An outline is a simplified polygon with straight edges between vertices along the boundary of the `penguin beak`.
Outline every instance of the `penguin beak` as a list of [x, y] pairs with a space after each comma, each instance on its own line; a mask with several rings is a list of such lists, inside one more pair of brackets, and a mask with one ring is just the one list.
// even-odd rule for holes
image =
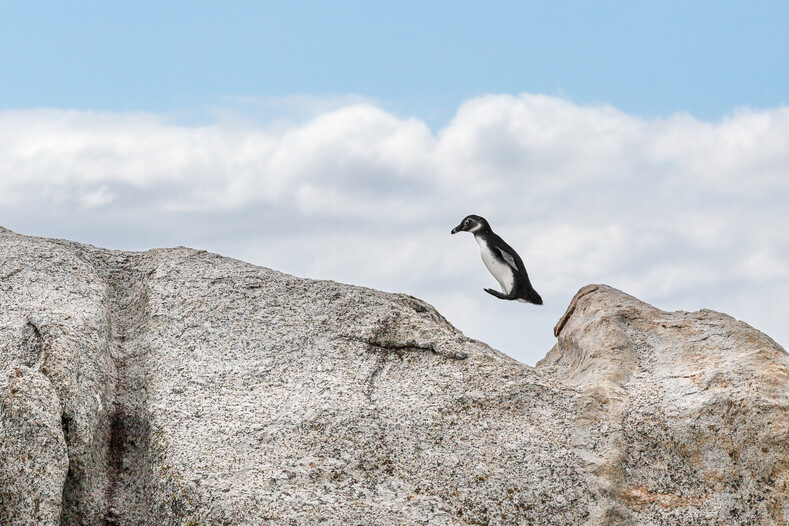
[[463, 231], [463, 224], [461, 223], [456, 227], [452, 229], [451, 234], [455, 234], [458, 232]]

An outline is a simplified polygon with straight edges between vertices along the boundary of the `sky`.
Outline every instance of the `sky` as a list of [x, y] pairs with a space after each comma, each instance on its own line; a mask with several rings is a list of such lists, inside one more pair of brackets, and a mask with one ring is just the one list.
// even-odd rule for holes
[[[70, 239], [110, 248], [134, 250], [182, 245], [209, 250], [299, 276], [329, 279], [417, 296], [436, 306], [457, 328], [526, 363], [534, 364], [556, 343], [551, 330], [577, 290], [588, 283], [608, 283], [665, 310], [715, 309], [744, 320], [785, 345], [789, 340], [785, 301], [789, 293], [789, 106], [789, 4], [782, 2], [176, 2], [0, 2], [0, 225], [20, 233]], [[499, 301], [481, 290], [497, 285], [484, 266], [470, 234], [448, 234], [470, 212], [486, 217], [496, 232], [519, 251], [545, 306]]]

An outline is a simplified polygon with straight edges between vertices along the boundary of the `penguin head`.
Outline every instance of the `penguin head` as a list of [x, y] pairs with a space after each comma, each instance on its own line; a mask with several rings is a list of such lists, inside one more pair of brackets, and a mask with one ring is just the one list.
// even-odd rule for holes
[[451, 234], [464, 231], [475, 233], [481, 230], [488, 229], [490, 228], [488, 222], [480, 216], [476, 215], [467, 215], [460, 224], [451, 231]]

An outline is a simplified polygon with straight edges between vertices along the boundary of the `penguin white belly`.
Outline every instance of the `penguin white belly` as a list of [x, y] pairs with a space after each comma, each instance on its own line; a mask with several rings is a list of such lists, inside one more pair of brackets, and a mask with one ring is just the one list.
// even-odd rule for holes
[[483, 261], [487, 268], [499, 283], [504, 294], [510, 294], [514, 286], [515, 278], [512, 268], [499, 258], [496, 258], [486, 244], [480, 243], [481, 256]]

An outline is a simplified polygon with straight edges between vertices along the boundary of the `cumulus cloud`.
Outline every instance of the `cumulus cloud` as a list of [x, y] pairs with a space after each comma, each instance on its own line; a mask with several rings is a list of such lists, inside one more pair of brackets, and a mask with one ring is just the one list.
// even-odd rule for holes
[[[297, 274], [332, 279], [418, 295], [430, 300], [469, 335], [480, 338], [531, 364], [551, 347], [551, 328], [578, 287], [590, 282], [607, 282], [665, 308], [715, 308], [745, 319], [782, 342], [789, 341], [780, 304], [771, 303], [789, 294], [789, 211], [789, 109], [737, 110], [718, 122], [702, 122], [688, 115], [646, 120], [605, 105], [583, 106], [559, 98], [525, 94], [519, 96], [491, 95], [466, 101], [448, 125], [434, 133], [420, 119], [397, 116], [368, 101], [352, 99], [321, 106], [311, 117], [260, 124], [235, 117], [201, 125], [181, 125], [167, 115], [41, 110], [0, 111], [0, 203], [3, 225], [24, 233], [64, 236], [115, 247], [139, 249], [157, 245], [192, 244]], [[468, 212], [483, 215], [521, 254], [547, 306], [540, 308], [497, 301], [480, 290], [495, 284], [484, 268], [471, 239], [448, 232]]]

